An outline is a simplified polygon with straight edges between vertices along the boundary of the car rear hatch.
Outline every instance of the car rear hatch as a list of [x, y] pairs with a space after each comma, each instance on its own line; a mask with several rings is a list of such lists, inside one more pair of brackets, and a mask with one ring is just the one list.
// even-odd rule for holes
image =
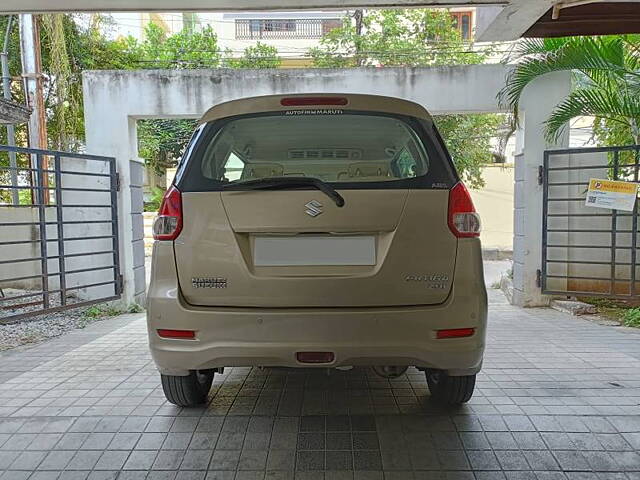
[[433, 127], [426, 113], [406, 115], [409, 103], [366, 96], [338, 96], [341, 105], [282, 105], [283, 98], [271, 96], [267, 106], [261, 98], [256, 112], [244, 103], [249, 113], [205, 120], [179, 170], [176, 187], [181, 191], [182, 227], [174, 245], [180, 289], [187, 303], [200, 306], [262, 307], [269, 308], [414, 306], [443, 303], [451, 291], [458, 243], [448, 224], [449, 190], [457, 180], [444, 150], [429, 130]]

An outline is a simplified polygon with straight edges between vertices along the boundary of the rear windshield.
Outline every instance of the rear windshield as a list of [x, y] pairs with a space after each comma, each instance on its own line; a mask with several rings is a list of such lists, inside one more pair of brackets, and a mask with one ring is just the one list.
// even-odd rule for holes
[[277, 177], [309, 177], [336, 184], [336, 188], [348, 187], [363, 188], [405, 186], [412, 184], [435, 188], [449, 188], [455, 179], [446, 154], [426, 132], [423, 124], [417, 120], [384, 114], [324, 110], [306, 114], [299, 113], [307, 111], [279, 112], [230, 118], [207, 125], [197, 139], [178, 175], [184, 191], [215, 190], [220, 187], [228, 188], [245, 181]]

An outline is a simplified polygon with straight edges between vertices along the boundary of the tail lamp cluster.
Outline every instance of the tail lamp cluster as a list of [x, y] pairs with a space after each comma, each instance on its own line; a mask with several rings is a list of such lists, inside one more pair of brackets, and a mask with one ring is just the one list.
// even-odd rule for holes
[[459, 238], [471, 238], [480, 236], [481, 226], [480, 216], [477, 214], [469, 192], [463, 183], [459, 182], [450, 191], [449, 196], [448, 219], [449, 228], [454, 235]]
[[153, 236], [155, 240], [175, 240], [181, 232], [183, 225], [182, 198], [181, 193], [173, 184], [164, 195], [158, 215], [155, 220], [153, 226]]

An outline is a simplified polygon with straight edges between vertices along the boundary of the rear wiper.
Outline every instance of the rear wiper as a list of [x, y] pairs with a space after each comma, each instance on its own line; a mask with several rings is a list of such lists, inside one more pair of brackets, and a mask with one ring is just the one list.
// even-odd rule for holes
[[270, 177], [238, 182], [227, 183], [222, 186], [223, 189], [234, 190], [256, 190], [281, 189], [291, 187], [299, 187], [310, 186], [316, 188], [324, 193], [333, 200], [338, 207], [342, 207], [346, 204], [344, 198], [329, 184], [319, 179], [311, 177], [292, 177]]

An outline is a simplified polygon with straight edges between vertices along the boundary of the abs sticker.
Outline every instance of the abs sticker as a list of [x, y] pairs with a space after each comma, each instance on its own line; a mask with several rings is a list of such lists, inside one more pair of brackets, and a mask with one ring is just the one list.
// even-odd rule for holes
[[287, 116], [296, 116], [317, 115], [340, 115], [345, 112], [341, 109], [302, 109], [300, 110], [290, 110], [283, 112]]

